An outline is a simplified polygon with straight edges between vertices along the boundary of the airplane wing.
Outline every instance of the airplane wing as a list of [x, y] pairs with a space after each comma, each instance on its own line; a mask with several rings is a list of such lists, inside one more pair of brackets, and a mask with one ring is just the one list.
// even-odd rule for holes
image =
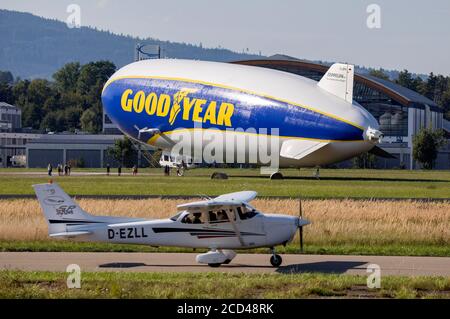
[[221, 195], [213, 199], [200, 201], [177, 205], [177, 210], [204, 210], [207, 208], [216, 209], [225, 206], [229, 207], [232, 206], [240, 206], [244, 203], [248, 202], [252, 200], [257, 196], [257, 192], [253, 191], [241, 191], [243, 192], [238, 192]]
[[177, 208], [179, 211], [182, 210], [192, 211], [197, 210], [205, 210], [206, 208], [211, 209], [218, 209], [225, 206], [228, 207], [234, 206], [238, 206], [242, 205], [242, 202], [238, 201], [222, 201], [210, 200], [206, 200], [204, 201], [200, 201], [177, 205]]
[[257, 192], [253, 191], [240, 191], [242, 192], [237, 192], [221, 195], [215, 198], [214, 199], [214, 200], [219, 201], [232, 201], [249, 202], [255, 198], [256, 198], [257, 194]]
[[306, 140], [289, 140], [284, 142], [283, 142], [280, 153], [280, 156], [284, 157], [298, 160], [303, 158], [317, 151], [325, 146], [329, 144], [329, 142], [321, 142]]

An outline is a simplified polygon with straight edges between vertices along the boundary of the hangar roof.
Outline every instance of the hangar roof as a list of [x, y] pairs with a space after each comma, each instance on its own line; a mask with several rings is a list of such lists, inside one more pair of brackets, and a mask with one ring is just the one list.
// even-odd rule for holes
[[[367, 74], [355, 73], [355, 81], [362, 83], [369, 87], [382, 92], [396, 101], [405, 106], [420, 106], [427, 105], [438, 111], [442, 111], [435, 102], [420, 94], [414, 91], [392, 82], [375, 77]], [[325, 74], [330, 65], [323, 64], [299, 59], [285, 55], [277, 54], [264, 59], [246, 60], [233, 62], [233, 63], [265, 67], [278, 66], [287, 66], [302, 69], [316, 71]]]

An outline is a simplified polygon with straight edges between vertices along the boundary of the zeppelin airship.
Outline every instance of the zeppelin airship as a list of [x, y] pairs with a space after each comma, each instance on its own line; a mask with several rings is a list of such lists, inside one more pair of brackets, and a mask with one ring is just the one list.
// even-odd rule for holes
[[121, 68], [106, 82], [102, 94], [102, 100], [105, 112], [123, 133], [134, 139], [165, 151], [171, 151], [183, 144], [183, 152], [190, 151], [189, 155], [199, 159], [195, 154], [210, 154], [215, 162], [252, 163], [265, 165], [267, 156], [262, 156], [262, 149], [276, 155], [279, 167], [316, 167], [345, 160], [373, 149], [383, 136], [375, 118], [353, 99], [353, 85], [354, 69], [353, 65], [337, 63], [332, 65], [319, 82], [294, 74], [260, 67], [214, 62], [171, 59], [154, 59], [136, 62]]

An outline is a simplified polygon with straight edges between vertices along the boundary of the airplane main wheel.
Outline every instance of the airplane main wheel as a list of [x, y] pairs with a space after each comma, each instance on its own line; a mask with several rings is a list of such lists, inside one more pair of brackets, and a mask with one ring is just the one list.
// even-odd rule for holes
[[221, 263], [209, 263], [208, 265], [211, 267], [215, 268], [220, 267]]
[[282, 263], [282, 259], [280, 255], [272, 255], [270, 259], [270, 263], [271, 263], [273, 267], [279, 267]]
[[276, 173], [271, 174], [270, 179], [273, 180], [281, 180], [285, 178], [283, 176], [282, 173], [278, 172], [274, 172]]

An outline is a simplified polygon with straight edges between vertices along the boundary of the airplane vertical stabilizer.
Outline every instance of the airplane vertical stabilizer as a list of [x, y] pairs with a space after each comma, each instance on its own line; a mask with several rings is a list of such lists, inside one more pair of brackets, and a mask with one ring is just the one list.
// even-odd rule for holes
[[57, 184], [53, 183], [51, 184], [41, 184], [33, 185], [36, 195], [47, 220], [49, 224], [49, 233], [60, 232], [66, 230], [66, 223], [70, 223], [76, 221], [79, 223], [86, 221], [94, 220], [95, 216], [89, 214], [80, 208], [77, 203], [75, 203]]

